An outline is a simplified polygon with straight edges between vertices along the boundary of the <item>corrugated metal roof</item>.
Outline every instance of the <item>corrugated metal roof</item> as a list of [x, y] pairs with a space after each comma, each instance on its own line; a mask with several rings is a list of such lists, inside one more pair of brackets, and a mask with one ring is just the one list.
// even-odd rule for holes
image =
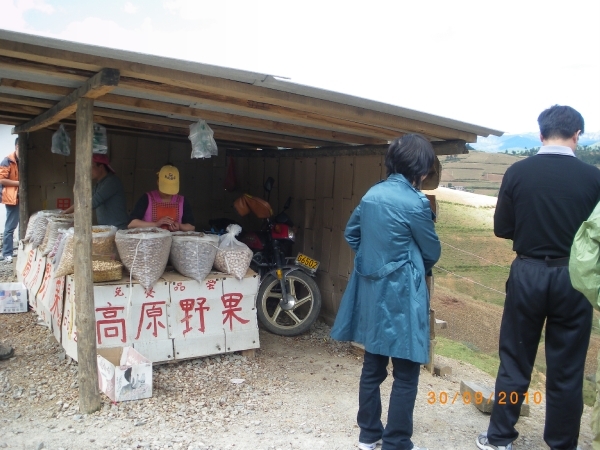
[[220, 141], [241, 143], [247, 146], [278, 147], [313, 147], [339, 145], [382, 144], [405, 132], [421, 132], [433, 141], [452, 140], [475, 141], [477, 136], [502, 135], [500, 131], [354, 96], [297, 84], [269, 75], [162, 57], [0, 30], [0, 123], [19, 124], [26, 122], [51, 105], [48, 101], [58, 101], [103, 68], [119, 69], [121, 76], [118, 87], [96, 101], [95, 120], [116, 128], [114, 117], [122, 117], [121, 127], [185, 135], [189, 124], [201, 118], [217, 128], [215, 135]]

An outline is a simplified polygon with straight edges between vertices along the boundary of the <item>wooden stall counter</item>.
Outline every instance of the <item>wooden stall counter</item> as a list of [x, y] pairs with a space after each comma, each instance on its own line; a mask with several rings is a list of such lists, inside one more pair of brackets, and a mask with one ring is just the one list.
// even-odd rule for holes
[[[244, 350], [249, 356], [260, 346], [255, 302], [259, 284], [259, 276], [249, 269], [242, 281], [224, 273], [212, 272], [201, 283], [168, 269], [150, 290], [146, 290], [134, 279], [130, 280], [128, 272], [124, 270], [125, 275], [121, 280], [94, 284], [94, 296], [97, 348], [114, 348], [131, 346], [154, 363], [158, 363]], [[70, 275], [58, 278], [53, 277], [55, 268], [51, 261], [28, 244], [20, 246], [16, 269], [18, 278], [27, 286], [30, 304], [51, 330], [71, 358], [77, 359], [77, 339], [74, 277]]]

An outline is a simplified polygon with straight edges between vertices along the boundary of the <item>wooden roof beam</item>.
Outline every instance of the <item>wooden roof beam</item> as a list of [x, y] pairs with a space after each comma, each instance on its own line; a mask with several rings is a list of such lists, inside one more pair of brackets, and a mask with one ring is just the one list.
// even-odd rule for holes
[[123, 76], [196, 89], [200, 89], [223, 95], [233, 95], [242, 99], [289, 107], [303, 111], [320, 114], [365, 124], [376, 124], [396, 131], [415, 132], [442, 139], [461, 139], [475, 143], [476, 134], [418, 120], [321, 99], [253, 85], [247, 83], [173, 69], [81, 53], [0, 39], [0, 54], [11, 57], [25, 58], [31, 61], [83, 70], [96, 70], [100, 67], [110, 66], [120, 69]]
[[[180, 96], [170, 95], [174, 98], [189, 100], [196, 98], [198, 102], [213, 106], [234, 105], [241, 106], [244, 111], [255, 114], [259, 112], [271, 119], [281, 121], [282, 112], [289, 111], [293, 114], [287, 118], [292, 119], [300, 125], [332, 130], [338, 132], [354, 134], [381, 140], [389, 140], [407, 132], [418, 132], [430, 138], [451, 139], [460, 139], [469, 142], [476, 142], [477, 134], [466, 132], [392, 115], [294, 94], [268, 89], [234, 81], [214, 78], [219, 84], [225, 83], [231, 90], [220, 89], [214, 93], [209, 88], [211, 84], [191, 83], [183, 81], [177, 82], [172, 78], [150, 78], [138, 74], [139, 78], [130, 77], [131, 85], [127, 85], [124, 77], [119, 86], [150, 93], [158, 91], [167, 96], [170, 88], [189, 91]], [[4, 67], [13, 70], [25, 70], [51, 77], [57, 77], [73, 80], [81, 80], [89, 71], [84, 70], [93, 66], [80, 64], [80, 60], [68, 61], [34, 57], [30, 60], [4, 56], [3, 41], [0, 39], [0, 68]], [[288, 100], [282, 103], [271, 98], [282, 94], [285, 98], [292, 97], [299, 101], [322, 102], [329, 104], [328, 109], [305, 108]], [[204, 80], [213, 78], [201, 75], [163, 69], [176, 74], [195, 77]], [[126, 62], [102, 58], [103, 61], [121, 66]], [[256, 96], [250, 95], [253, 89], [258, 89], [264, 95]], [[353, 114], [340, 115], [339, 111], [351, 109]], [[133, 74], [126, 70], [121, 70], [122, 76]], [[316, 119], [310, 123], [303, 121], [307, 117]], [[32, 57], [28, 54], [17, 54], [22, 57]], [[355, 142], [367, 144], [376, 144], [376, 142]], [[98, 58], [90, 55], [82, 55], [87, 57]], [[14, 51], [7, 53], [17, 55]], [[344, 128], [339, 125], [351, 126]], [[265, 91], [270, 97], [265, 97]], [[65, 67], [67, 61], [70, 65]]]
[[105, 68], [89, 79], [81, 86], [72, 92], [51, 108], [25, 124], [19, 125], [13, 128], [12, 134], [35, 131], [43, 128], [73, 114], [77, 108], [77, 103], [80, 98], [96, 99], [104, 95], [116, 87], [119, 83], [120, 74], [118, 70], [114, 69]]
[[[113, 125], [118, 125], [119, 121], [127, 121], [128, 127], [154, 131], [165, 130], [166, 133], [175, 134], [189, 135], [189, 125], [194, 122], [125, 111], [95, 107], [94, 116], [99, 118], [98, 123], [103, 123], [100, 118]], [[212, 127], [216, 139], [270, 146], [271, 147], [296, 147], [301, 148], [331, 145], [331, 143], [317, 140], [279, 135], [275, 134], [215, 125]]]
[[[309, 138], [345, 144], [379, 144], [386, 143], [387, 139], [378, 138], [307, 126], [291, 124], [275, 120], [269, 120], [223, 112], [204, 110], [178, 104], [114, 94], [108, 94], [101, 98], [102, 103], [140, 109], [150, 112], [182, 116], [187, 117], [193, 120], [204, 119], [210, 124], [232, 126], [257, 131], [262, 131], [292, 136]], [[0, 82], [0, 86], [47, 94], [64, 95], [71, 90], [65, 87], [25, 81], [2, 78]]]
[[[157, 93], [189, 104], [196, 103], [219, 108], [226, 107], [241, 114], [224, 113], [135, 97], [111, 94], [102, 98], [103, 102], [135, 107], [200, 118], [214, 122], [238, 124], [242, 128], [257, 128], [276, 133], [278, 128], [285, 134], [297, 135], [349, 144], [378, 144], [398, 137], [401, 133], [387, 129], [302, 112], [287, 108], [247, 101], [225, 96], [219, 96], [200, 91], [121, 77], [119, 87], [128, 89], [141, 95]], [[53, 85], [2, 78], [0, 85], [13, 88], [58, 95], [64, 94], [68, 88]], [[242, 115], [245, 114], [259, 114], [264, 117], [259, 119]]]
[[[360, 145], [358, 146], [352, 146], [324, 147], [308, 149], [304, 148], [291, 148], [284, 150], [266, 150], [262, 151], [250, 150], [227, 150], [227, 156], [240, 157], [320, 157], [343, 156], [361, 156], [378, 155], [382, 156], [386, 154], [389, 146], [387, 145]], [[436, 155], [442, 155], [468, 153], [466, 149], [466, 142], [461, 140], [455, 140], [453, 141], [439, 141], [431, 142]]]

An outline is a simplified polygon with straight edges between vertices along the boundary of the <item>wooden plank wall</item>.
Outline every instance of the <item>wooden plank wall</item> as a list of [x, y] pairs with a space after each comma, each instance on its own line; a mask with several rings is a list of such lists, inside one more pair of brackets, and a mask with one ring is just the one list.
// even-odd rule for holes
[[[300, 251], [322, 262], [317, 277], [323, 299], [322, 317], [329, 322], [333, 321], [352, 268], [354, 255], [343, 236], [346, 223], [352, 211], [369, 188], [385, 176], [383, 156], [353, 156], [302, 158], [289, 157], [269, 158], [234, 158], [239, 188], [233, 192], [226, 192], [223, 187], [228, 161], [223, 150], [219, 156], [204, 160], [190, 159], [191, 146], [188, 142], [155, 137], [129, 135], [109, 132], [109, 155], [111, 163], [124, 185], [129, 211], [143, 193], [156, 188], [156, 173], [163, 164], [170, 162], [181, 171], [181, 194], [187, 197], [192, 205], [198, 230], [207, 229], [209, 219], [223, 217], [232, 218], [248, 229], [260, 229], [260, 220], [252, 217], [240, 218], [233, 207], [233, 201], [244, 192], [260, 197], [264, 197], [263, 182], [270, 175], [276, 180], [269, 200], [275, 213], [280, 211], [288, 197], [292, 197], [291, 207], [287, 212], [298, 228], [294, 251]], [[52, 132], [44, 130], [30, 134], [29, 144], [30, 158], [30, 213], [43, 209], [56, 209], [56, 199], [66, 197], [73, 199], [74, 169], [74, 147], [69, 157], [52, 154], [50, 150]], [[75, 141], [72, 131], [72, 146]]]

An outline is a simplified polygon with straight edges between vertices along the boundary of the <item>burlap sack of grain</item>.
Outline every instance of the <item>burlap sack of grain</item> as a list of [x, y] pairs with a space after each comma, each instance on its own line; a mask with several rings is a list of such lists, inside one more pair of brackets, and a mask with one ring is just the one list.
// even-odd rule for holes
[[116, 226], [92, 226], [92, 260], [101, 261], [109, 261], [118, 259], [118, 254], [115, 242], [115, 237], [118, 230]]
[[74, 273], [74, 228], [70, 227], [64, 234], [62, 241], [57, 250], [54, 262], [57, 265], [54, 276], [58, 278], [64, 276]]
[[119, 230], [116, 234], [115, 240], [120, 258], [122, 262], [132, 275], [146, 290], [152, 287], [162, 275], [166, 266], [169, 257], [172, 239], [170, 232], [159, 228], [152, 227], [150, 228], [141, 228], [125, 230]]
[[42, 256], [47, 256], [53, 248], [58, 236], [60, 230], [65, 230], [73, 226], [74, 220], [72, 215], [63, 215], [59, 216], [52, 216], [48, 221], [45, 236], [40, 246]]
[[249, 267], [254, 253], [243, 243], [238, 241], [235, 236], [241, 232], [241, 226], [234, 224], [227, 226], [227, 233], [221, 236], [218, 249], [215, 258], [214, 267], [220, 271], [234, 276], [239, 280], [243, 279]]
[[41, 210], [30, 217], [24, 240], [24, 242], [32, 242], [33, 248], [37, 248], [42, 242], [45, 236], [47, 223], [50, 217], [55, 217], [60, 215], [61, 210]]
[[176, 270], [184, 276], [192, 278], [198, 282], [202, 282], [212, 269], [219, 242], [218, 236], [205, 234], [200, 232], [174, 232], [172, 235], [172, 241], [170, 255], [171, 262]]

